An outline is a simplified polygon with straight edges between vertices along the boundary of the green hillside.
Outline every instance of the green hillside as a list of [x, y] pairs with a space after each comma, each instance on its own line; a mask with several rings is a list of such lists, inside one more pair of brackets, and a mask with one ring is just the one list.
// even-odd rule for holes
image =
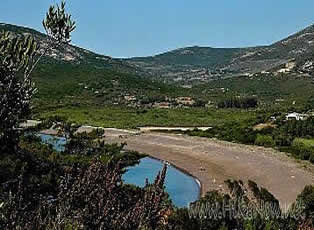
[[[121, 60], [97, 54], [75, 46], [66, 46], [52, 52], [45, 56], [37, 67], [33, 75], [38, 91], [34, 101], [35, 111], [42, 112], [71, 107], [101, 107], [109, 105], [131, 106], [125, 98], [130, 96], [135, 98], [135, 103], [132, 103], [132, 107], [142, 107], [142, 102], [158, 102], [163, 101], [165, 97], [175, 98], [181, 96], [188, 96], [206, 103], [210, 100], [213, 107], [220, 101], [227, 97], [234, 96], [257, 96], [260, 102], [260, 106], [288, 107], [292, 105], [300, 107], [304, 107], [313, 104], [314, 83], [312, 77], [293, 73], [276, 75], [272, 74], [259, 74], [241, 77], [241, 73], [236, 78], [228, 78], [214, 77], [206, 83], [194, 84], [187, 88], [182, 88], [180, 82], [162, 83], [159, 77], [164, 71], [173, 70], [178, 71], [183, 78], [186, 69], [195, 68], [206, 69], [213, 66], [219, 74], [219, 69], [231, 62], [235, 63], [237, 57], [251, 51], [251, 56], [242, 57], [252, 60], [257, 58], [252, 54], [258, 50], [267, 50], [267, 47], [262, 47], [242, 49], [220, 49], [201, 47], [193, 47], [181, 49], [147, 58], [136, 58], [129, 60]], [[303, 41], [301, 45], [310, 39], [309, 31], [314, 28], [309, 28], [272, 46], [273, 53], [277, 55], [281, 53], [287, 55], [292, 50], [301, 47], [294, 40]], [[45, 35], [32, 29], [6, 24], [0, 24], [0, 30], [10, 31], [16, 34], [33, 34], [42, 47], [47, 41]], [[133, 61], [153, 68], [148, 70], [142, 69], [138, 66], [131, 65]], [[290, 50], [283, 52], [282, 44], [286, 44]], [[160, 73], [154, 67], [161, 67]], [[154, 74], [155, 70], [157, 73], [149, 78], [148, 74]], [[198, 75], [197, 70], [192, 76]]]
[[242, 49], [214, 48], [203, 47], [193, 46], [195, 47], [190, 47], [179, 49], [169, 52], [157, 55], [153, 57], [141, 58], [132, 58], [131, 60], [135, 62], [143, 62], [160, 65], [173, 65], [192, 66], [208, 68], [215, 68], [220, 66], [224, 66], [226, 64], [231, 62], [233, 58], [243, 51]]
[[295, 65], [294, 72], [313, 73], [314, 49], [314, 26], [309, 26], [303, 30], [280, 41], [268, 46], [261, 46], [246, 48], [226, 48], [196, 47], [188, 47], [175, 50], [154, 56], [137, 58], [126, 59], [130, 64], [160, 78], [170, 81], [174, 81], [183, 84], [190, 82], [195, 83], [206, 82], [220, 78], [234, 77], [245, 74], [252, 74], [264, 71], [270, 71], [278, 69], [283, 65], [293, 61]]
[[[34, 102], [36, 111], [42, 111], [50, 109], [69, 106], [92, 105], [102, 106], [110, 104], [125, 105], [124, 97], [130, 95], [136, 96], [138, 100], [145, 99], [149, 97], [158, 97], [166, 95], [180, 94], [185, 95], [183, 89], [171, 86], [142, 77], [143, 73], [125, 62], [125, 61], [94, 53], [90, 51], [74, 46], [67, 45], [54, 50], [43, 57], [33, 73], [33, 79], [38, 89]], [[0, 31], [9, 31], [18, 37], [22, 34], [30, 34], [35, 37], [41, 48], [47, 44], [47, 36], [33, 29], [7, 24], [0, 24]]]
[[232, 78], [221, 80], [212, 81], [208, 83], [197, 86], [203, 93], [211, 95], [212, 100], [220, 100], [218, 99], [232, 95], [235, 96], [257, 96], [261, 103], [267, 107], [271, 106], [280, 107], [303, 107], [310, 104], [313, 109], [314, 107], [314, 79], [309, 77], [290, 74], [291, 75], [283, 75], [277, 76], [260, 74], [253, 77], [241, 76], [243, 77]]
[[156, 82], [134, 75], [126, 73], [122, 73], [110, 70], [98, 69], [90, 65], [78, 65], [67, 63], [57, 64], [42, 64], [37, 67], [33, 75], [34, 80], [38, 89], [38, 92], [35, 97], [35, 105], [42, 110], [44, 109], [60, 107], [85, 105], [102, 106], [110, 104], [114, 104], [124, 105], [124, 96], [131, 95], [135, 95], [139, 100], [146, 97], [157, 97], [163, 95], [171, 95], [180, 93], [184, 94], [183, 89]]

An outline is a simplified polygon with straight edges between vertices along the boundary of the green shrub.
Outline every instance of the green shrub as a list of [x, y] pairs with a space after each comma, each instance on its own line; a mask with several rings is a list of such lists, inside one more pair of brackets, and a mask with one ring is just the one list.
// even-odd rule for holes
[[275, 134], [274, 139], [276, 146], [291, 146], [293, 138], [294, 137], [288, 136], [290, 135], [279, 134], [277, 135], [276, 136]]
[[271, 147], [275, 145], [275, 143], [272, 137], [267, 135], [262, 135], [258, 134], [255, 140], [255, 145], [263, 146], [267, 147]]
[[292, 148], [294, 151], [294, 152], [300, 159], [305, 160], [309, 160], [312, 162], [314, 162], [314, 149], [313, 140], [304, 139], [300, 138], [295, 138], [292, 143]]

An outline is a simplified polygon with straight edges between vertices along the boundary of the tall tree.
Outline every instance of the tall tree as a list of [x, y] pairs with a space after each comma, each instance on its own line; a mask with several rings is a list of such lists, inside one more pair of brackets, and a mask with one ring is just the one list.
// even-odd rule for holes
[[36, 90], [36, 89], [31, 79], [31, 75], [40, 60], [50, 49], [54, 49], [71, 42], [71, 33], [76, 29], [75, 22], [71, 20], [71, 15], [66, 13], [64, 1], [61, 5], [51, 6], [48, 11], [46, 17], [43, 21], [43, 25], [47, 34], [47, 42], [45, 47], [40, 47], [33, 37], [29, 35], [20, 35], [7, 32], [0, 32], [0, 150], [15, 150], [19, 135], [17, 130], [19, 123], [28, 117], [30, 113], [30, 101]]

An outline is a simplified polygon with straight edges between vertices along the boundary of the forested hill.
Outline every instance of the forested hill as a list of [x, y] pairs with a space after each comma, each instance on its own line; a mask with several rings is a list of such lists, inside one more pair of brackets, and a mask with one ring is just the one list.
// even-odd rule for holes
[[[174, 86], [171, 86], [143, 77], [143, 73], [122, 60], [94, 53], [85, 49], [70, 45], [66, 45], [57, 49], [54, 49], [45, 56], [36, 67], [32, 76], [38, 89], [34, 102], [38, 105], [37, 108], [41, 108], [67, 106], [92, 105], [102, 106], [108, 104], [125, 104], [125, 97], [136, 95], [138, 100], [173, 93], [181, 91]], [[16, 35], [29, 34], [33, 36], [40, 45], [42, 50], [48, 43], [47, 36], [44, 34], [32, 29], [18, 26], [1, 23], [0, 26], [0, 31], [9, 31]]]

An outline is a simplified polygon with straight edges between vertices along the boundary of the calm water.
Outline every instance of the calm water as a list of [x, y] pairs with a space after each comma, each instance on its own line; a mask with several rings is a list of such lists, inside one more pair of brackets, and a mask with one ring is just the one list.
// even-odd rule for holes
[[52, 145], [54, 150], [61, 152], [63, 152], [65, 150], [66, 138], [62, 137], [58, 137], [50, 135], [43, 134], [39, 134], [39, 138], [40, 137], [42, 142], [46, 144], [50, 144]]
[[[174, 204], [179, 207], [184, 207], [190, 205], [188, 204], [195, 201], [199, 198], [200, 188], [198, 184], [195, 179], [172, 166], [169, 165], [166, 177], [166, 190], [170, 196]], [[162, 170], [164, 164], [160, 161], [148, 157], [142, 159], [139, 165], [132, 167], [123, 175], [123, 179], [128, 183], [143, 187], [145, 183], [146, 178], [148, 178], [149, 182], [153, 182], [158, 172]]]
[[[168, 166], [165, 184], [166, 190], [170, 196], [174, 204], [179, 207], [184, 207], [190, 205], [188, 204], [195, 201], [199, 198], [200, 188], [198, 184], [195, 179], [172, 166]], [[146, 177], [152, 183], [160, 170], [161, 171], [163, 167], [163, 163], [161, 161], [147, 157], [140, 160], [140, 164], [133, 167], [128, 168], [128, 170], [123, 176], [123, 180], [127, 183], [136, 185], [142, 187], [145, 185]], [[39, 134], [40, 137], [43, 143], [51, 144], [55, 150], [61, 152], [65, 150], [64, 146], [66, 143], [66, 139], [63, 137], [57, 137], [43, 134]]]

